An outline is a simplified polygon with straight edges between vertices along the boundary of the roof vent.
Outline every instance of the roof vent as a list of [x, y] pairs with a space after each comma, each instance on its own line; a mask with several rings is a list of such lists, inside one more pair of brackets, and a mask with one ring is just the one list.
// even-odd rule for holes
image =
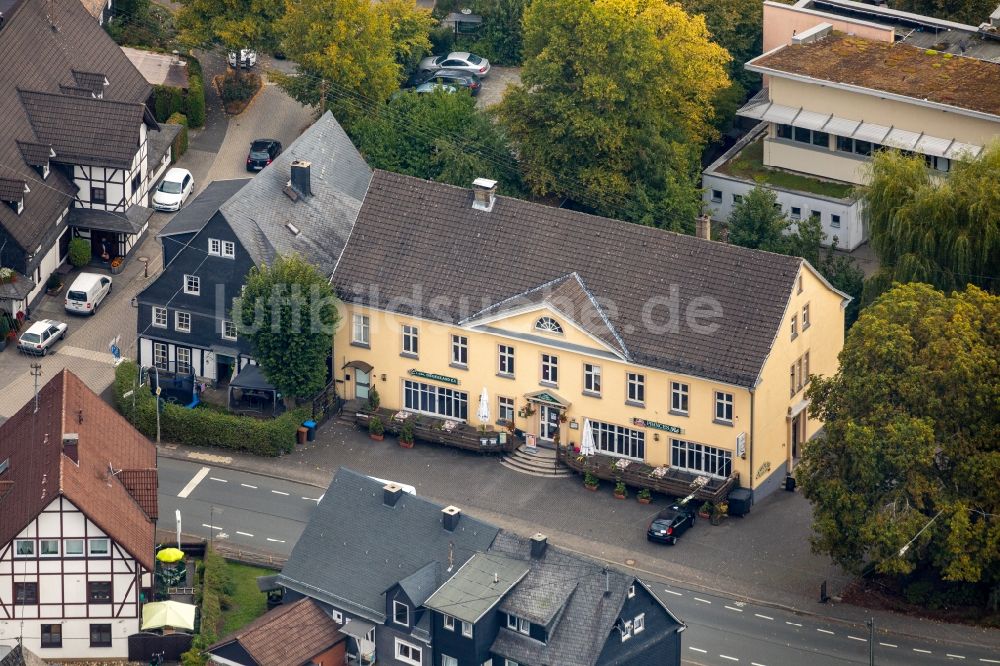
[[475, 209], [488, 212], [492, 210], [495, 200], [497, 181], [484, 178], [476, 178], [473, 183], [473, 194], [474, 196], [472, 206]]
[[829, 23], [821, 23], [793, 36], [792, 41], [792, 45], [799, 45], [806, 44], [818, 41], [832, 33], [833, 25]]
[[399, 484], [393, 483], [387, 483], [383, 488], [383, 502], [386, 507], [394, 507], [403, 493], [402, 488]]
[[532, 559], [540, 559], [544, 554], [547, 547], [547, 538], [545, 534], [537, 533], [530, 538], [530, 554]]
[[448, 531], [453, 532], [457, 526], [461, 516], [461, 511], [458, 507], [452, 506], [448, 506], [442, 510], [443, 517], [442, 518], [443, 527]]
[[63, 435], [62, 444], [62, 454], [77, 464], [79, 463], [78, 454], [79, 433], [67, 433]]

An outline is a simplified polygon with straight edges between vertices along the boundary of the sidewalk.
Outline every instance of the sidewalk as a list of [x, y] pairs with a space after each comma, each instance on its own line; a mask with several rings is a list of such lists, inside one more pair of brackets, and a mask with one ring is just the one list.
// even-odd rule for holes
[[[818, 604], [819, 584], [827, 579], [831, 596], [836, 596], [851, 579], [823, 558], [810, 554], [808, 543], [811, 515], [807, 501], [797, 493], [778, 492], [755, 506], [747, 518], [727, 520], [719, 527], [701, 521], [673, 548], [645, 542], [644, 533], [649, 519], [665, 503], [661, 496], [650, 506], [612, 499], [609, 486], [596, 493], [585, 492], [579, 478], [545, 479], [523, 475], [502, 467], [496, 459], [420, 443], [412, 450], [401, 449], [391, 437], [377, 443], [352, 426], [332, 421], [321, 427], [315, 442], [297, 446], [295, 452], [274, 460], [220, 450], [207, 451], [173, 445], [160, 446], [160, 455], [326, 487], [337, 468], [343, 465], [373, 476], [413, 485], [419, 495], [443, 504], [453, 504], [476, 517], [521, 534], [544, 533], [557, 545], [634, 571], [640, 576], [807, 614], [859, 623], [871, 614], [864, 609], [844, 604]], [[932, 635], [946, 641], [1000, 648], [1000, 632], [932, 622], [879, 611], [875, 613], [880, 629], [925, 638]], [[213, 461], [205, 461], [205, 453], [215, 454]]]

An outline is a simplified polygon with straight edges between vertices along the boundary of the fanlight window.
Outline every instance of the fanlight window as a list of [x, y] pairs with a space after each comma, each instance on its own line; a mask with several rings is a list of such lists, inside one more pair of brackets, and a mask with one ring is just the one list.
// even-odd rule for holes
[[541, 331], [549, 333], [563, 333], [562, 326], [557, 321], [550, 317], [546, 316], [537, 320], [535, 324], [535, 329]]

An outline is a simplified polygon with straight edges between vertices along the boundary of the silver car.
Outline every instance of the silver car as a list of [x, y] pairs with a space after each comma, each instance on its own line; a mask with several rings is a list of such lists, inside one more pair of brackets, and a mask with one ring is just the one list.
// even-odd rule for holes
[[474, 74], [480, 77], [485, 77], [491, 69], [489, 60], [468, 52], [453, 52], [443, 56], [432, 56], [424, 59], [419, 63], [418, 70], [424, 73], [433, 72], [441, 69], [458, 70]]
[[35, 321], [19, 338], [18, 345], [22, 352], [45, 356], [56, 341], [63, 339], [68, 328], [67, 323], [46, 319]]

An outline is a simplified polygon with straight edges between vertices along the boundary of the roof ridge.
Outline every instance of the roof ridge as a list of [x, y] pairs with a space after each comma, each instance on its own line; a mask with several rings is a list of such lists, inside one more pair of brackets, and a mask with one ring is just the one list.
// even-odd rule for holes
[[64, 457], [61, 450], [62, 444], [62, 440], [66, 430], [66, 422], [67, 382], [67, 377], [68, 369], [64, 368], [60, 373], [61, 381], [62, 395], [60, 404], [61, 410], [61, 414], [59, 422], [61, 432], [58, 434], [59, 438], [58, 442], [59, 449], [57, 453], [59, 476], [59, 495], [65, 495], [63, 480], [63, 473]]
[[[43, 91], [39, 90], [27, 89], [17, 86], [16, 89], [19, 94], [29, 93], [30, 94], [48, 96], [62, 99], [81, 100], [89, 100], [95, 102], [110, 104], [115, 104], [145, 109], [145, 105], [139, 102], [132, 102], [104, 97], [93, 96], [89, 98], [70, 95], [67, 95], [61, 92]], [[87, 90], [79, 86], [66, 86], [83, 90]]]

